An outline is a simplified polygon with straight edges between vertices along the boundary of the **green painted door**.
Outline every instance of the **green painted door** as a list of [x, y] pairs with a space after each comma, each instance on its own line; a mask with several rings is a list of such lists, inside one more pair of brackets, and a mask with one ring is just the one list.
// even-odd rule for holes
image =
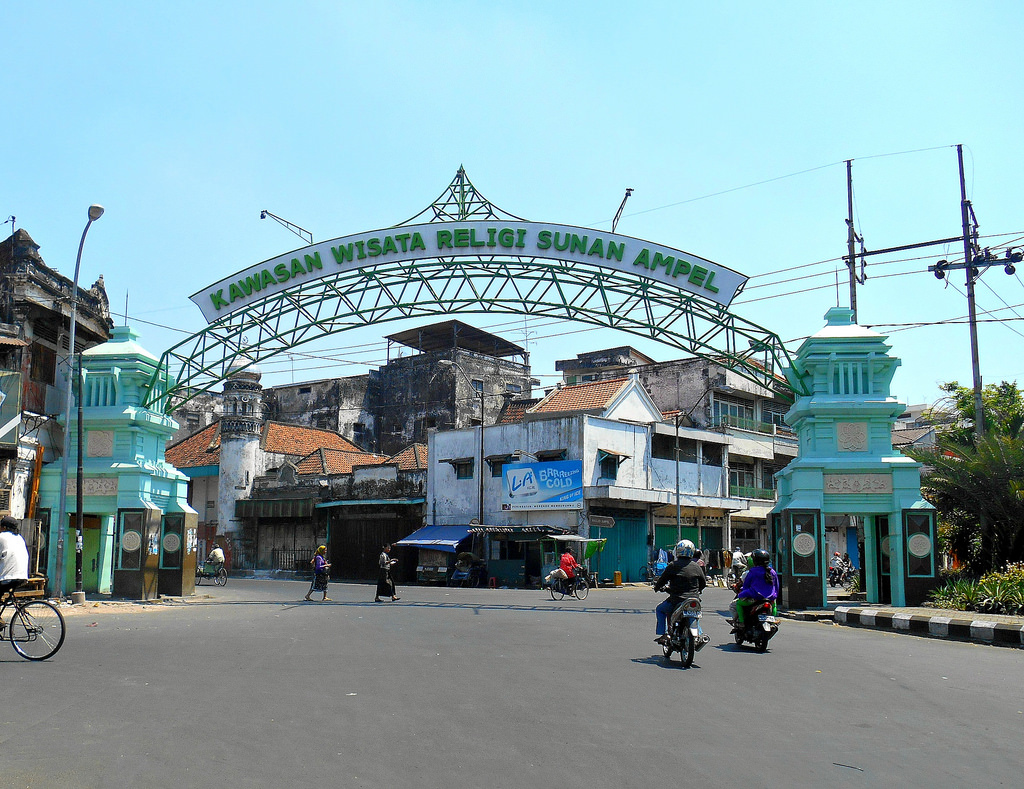
[[647, 525], [645, 516], [622, 515], [617, 513], [614, 517], [615, 527], [602, 529], [599, 536], [608, 540], [606, 547], [598, 556], [596, 569], [601, 579], [611, 579], [615, 571], [621, 571], [623, 582], [636, 582], [640, 580], [640, 568], [646, 566], [648, 560]]
[[96, 593], [99, 588], [100, 566], [100, 536], [101, 532], [99, 528], [84, 528], [83, 533], [83, 588], [85, 592]]

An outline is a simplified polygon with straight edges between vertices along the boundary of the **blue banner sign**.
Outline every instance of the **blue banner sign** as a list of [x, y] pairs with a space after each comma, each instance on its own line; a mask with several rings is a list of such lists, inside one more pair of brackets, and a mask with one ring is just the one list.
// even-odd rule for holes
[[503, 490], [502, 509], [507, 511], [583, 509], [583, 477], [582, 460], [568, 460], [536, 463], [510, 464], [503, 466]]

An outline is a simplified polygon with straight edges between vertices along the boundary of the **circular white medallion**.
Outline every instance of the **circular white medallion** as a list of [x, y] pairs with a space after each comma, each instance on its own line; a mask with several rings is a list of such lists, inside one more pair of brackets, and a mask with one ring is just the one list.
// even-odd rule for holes
[[164, 551], [168, 553], [173, 553], [179, 551], [181, 544], [181, 539], [179, 535], [175, 533], [168, 533], [164, 535], [163, 544]]
[[121, 549], [128, 552], [133, 552], [139, 550], [142, 544], [142, 536], [138, 531], [128, 530], [123, 533], [121, 541]]
[[881, 554], [889, 558], [891, 552], [890, 543], [890, 538], [887, 534], [887, 536], [883, 537], [880, 544]]
[[780, 537], [777, 541], [777, 551], [780, 556], [785, 552], [785, 537]]
[[806, 532], [802, 532], [794, 537], [793, 542], [793, 551], [800, 556], [805, 557], [812, 555], [816, 549], [816, 541], [813, 535]]
[[930, 555], [932, 550], [932, 543], [930, 537], [924, 533], [914, 533], [908, 540], [908, 550], [911, 555], [917, 558], [924, 558]]

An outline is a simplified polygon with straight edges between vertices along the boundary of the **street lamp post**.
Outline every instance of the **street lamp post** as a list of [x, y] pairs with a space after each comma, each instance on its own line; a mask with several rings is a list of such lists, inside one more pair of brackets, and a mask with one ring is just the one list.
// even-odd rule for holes
[[[67, 502], [68, 460], [70, 449], [70, 423], [73, 395], [74, 361], [77, 321], [78, 283], [82, 253], [86, 236], [93, 222], [99, 219], [105, 213], [102, 206], [94, 204], [88, 208], [88, 221], [83, 231], [77, 255], [73, 281], [70, 315], [70, 325], [67, 364], [67, 386], [64, 413], [65, 418], [58, 511], [57, 516], [58, 526], [56, 560], [56, 576], [54, 590], [58, 596], [63, 597], [65, 586], [65, 535], [68, 523]], [[81, 460], [79, 462], [79, 473], [77, 478], [76, 551], [76, 583], [77, 591], [81, 591], [81, 560], [82, 540], [81, 536], [82, 520], [81, 508], [82, 494]]]

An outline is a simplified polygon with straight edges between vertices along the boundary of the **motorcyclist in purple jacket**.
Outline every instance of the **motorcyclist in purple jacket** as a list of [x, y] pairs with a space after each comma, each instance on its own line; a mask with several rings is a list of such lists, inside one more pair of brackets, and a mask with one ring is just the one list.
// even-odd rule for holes
[[744, 628], [744, 621], [747, 610], [753, 605], [762, 601], [771, 601], [773, 616], [778, 612], [776, 602], [780, 588], [779, 581], [776, 571], [771, 567], [769, 553], [762, 549], [758, 549], [753, 552], [752, 557], [754, 566], [747, 573], [737, 599], [736, 616], [733, 632], [741, 632]]

